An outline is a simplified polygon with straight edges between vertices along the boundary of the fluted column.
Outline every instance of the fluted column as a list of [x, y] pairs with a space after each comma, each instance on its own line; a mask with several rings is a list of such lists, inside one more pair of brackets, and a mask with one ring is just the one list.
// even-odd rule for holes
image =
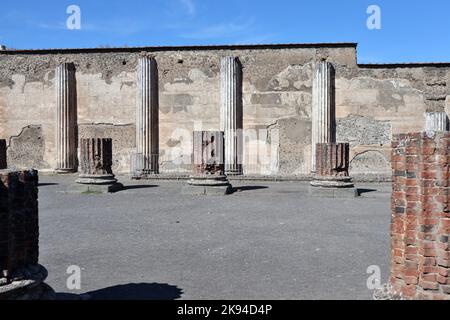
[[138, 64], [138, 94], [136, 116], [136, 139], [137, 157], [140, 158], [138, 167], [138, 171], [145, 174], [156, 174], [159, 170], [159, 161], [158, 157], [159, 151], [159, 117], [158, 76], [157, 65], [155, 59], [151, 57], [140, 57]]
[[225, 174], [234, 175], [238, 175], [242, 174], [243, 145], [242, 136], [243, 121], [242, 98], [242, 73], [241, 66], [237, 58], [233, 57], [225, 57], [221, 59], [220, 80], [220, 130], [224, 132], [225, 146]]
[[74, 65], [70, 63], [63, 63], [56, 68], [56, 76], [57, 122], [56, 146], [57, 154], [57, 171], [61, 173], [68, 172], [73, 172], [77, 170], [76, 157], [76, 94], [75, 71]]
[[448, 131], [448, 127], [449, 123], [448, 118], [446, 112], [427, 112], [425, 115], [425, 131]]
[[331, 63], [324, 61], [320, 61], [316, 66], [314, 73], [312, 93], [312, 160], [311, 164], [313, 173], [316, 173], [316, 149], [318, 143], [336, 143], [335, 106], [334, 83], [334, 69]]

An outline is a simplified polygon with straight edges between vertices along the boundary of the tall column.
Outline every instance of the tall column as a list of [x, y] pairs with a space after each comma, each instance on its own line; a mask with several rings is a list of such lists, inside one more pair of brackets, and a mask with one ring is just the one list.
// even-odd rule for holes
[[136, 139], [137, 157], [139, 164], [136, 169], [142, 174], [157, 174], [159, 170], [159, 113], [158, 82], [158, 76], [157, 65], [155, 59], [151, 57], [140, 57], [138, 64], [138, 94], [136, 116]]
[[448, 119], [446, 112], [427, 112], [425, 115], [425, 131], [448, 131], [449, 122]]
[[324, 61], [322, 61], [317, 64], [314, 74], [312, 93], [312, 160], [311, 164], [313, 174], [316, 170], [316, 149], [318, 143], [336, 143], [335, 106], [334, 81], [334, 69], [331, 63]]
[[225, 174], [234, 175], [238, 175], [242, 174], [243, 144], [242, 132], [243, 126], [242, 93], [242, 72], [240, 63], [236, 57], [225, 57], [221, 59], [220, 80], [220, 130], [224, 132], [225, 146]]
[[56, 88], [57, 110], [57, 131], [56, 138], [57, 160], [57, 171], [61, 173], [76, 171], [77, 167], [76, 160], [77, 153], [76, 152], [76, 94], [75, 71], [74, 65], [70, 63], [63, 63], [56, 68]]

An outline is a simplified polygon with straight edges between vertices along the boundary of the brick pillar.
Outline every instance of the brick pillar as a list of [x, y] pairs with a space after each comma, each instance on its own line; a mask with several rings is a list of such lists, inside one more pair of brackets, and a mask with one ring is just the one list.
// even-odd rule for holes
[[201, 195], [222, 195], [232, 193], [232, 188], [225, 174], [225, 158], [224, 133], [220, 131], [197, 131], [193, 133], [193, 173], [185, 188], [183, 188], [183, 193]]
[[193, 133], [193, 175], [197, 176], [210, 175], [224, 175], [225, 168], [224, 163], [224, 136], [223, 132], [217, 131], [197, 131]]
[[5, 277], [9, 277], [15, 272], [23, 269], [29, 265], [36, 265], [38, 262], [38, 239], [39, 235], [38, 214], [38, 174], [36, 170], [24, 171], [18, 171], [2, 170], [0, 173], [0, 269]]
[[390, 281], [395, 295], [400, 295], [407, 299], [450, 299], [450, 243], [449, 185], [450, 133], [440, 132], [429, 132], [427, 133], [413, 133], [394, 136], [392, 144], [392, 159], [393, 181], [391, 225], [391, 272]]
[[2, 139], [0, 139], [0, 170], [2, 169], [6, 169], [7, 167], [7, 147], [6, 140]]
[[82, 192], [96, 192], [105, 193], [118, 191], [123, 189], [123, 185], [119, 184], [112, 171], [112, 138], [86, 138], [84, 139], [80, 139], [80, 173], [78, 178], [76, 181], [78, 185], [70, 187], [73, 191]]
[[316, 163], [315, 168], [316, 168], [316, 172], [311, 183], [312, 186], [317, 187], [344, 188], [350, 188], [354, 186], [349, 175], [349, 152], [350, 148], [348, 143], [320, 143], [316, 145], [316, 155], [315, 159]]

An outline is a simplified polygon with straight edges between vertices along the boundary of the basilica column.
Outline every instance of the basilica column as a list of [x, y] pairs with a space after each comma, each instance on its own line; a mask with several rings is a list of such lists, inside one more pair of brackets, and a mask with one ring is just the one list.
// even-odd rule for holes
[[57, 107], [56, 140], [57, 160], [56, 167], [56, 171], [60, 173], [74, 172], [77, 171], [76, 132], [76, 127], [77, 123], [76, 116], [76, 91], [75, 68], [72, 63], [61, 63], [56, 69], [56, 103]]
[[316, 149], [318, 143], [336, 143], [335, 105], [334, 84], [334, 69], [331, 63], [325, 61], [321, 61], [317, 63], [314, 73], [312, 93], [312, 160], [311, 164], [313, 173], [316, 173]]
[[243, 127], [242, 84], [242, 74], [241, 65], [236, 57], [229, 56], [221, 58], [220, 77], [220, 130], [224, 132], [225, 150], [225, 174], [230, 175], [238, 175], [242, 174], [243, 144], [242, 131]]
[[136, 114], [136, 145], [137, 155], [140, 163], [137, 169], [143, 174], [157, 174], [159, 170], [159, 113], [158, 80], [158, 74], [156, 60], [152, 57], [144, 56], [139, 58], [138, 65], [138, 94]]
[[425, 115], [425, 131], [448, 131], [449, 123], [448, 117], [446, 112], [427, 112]]

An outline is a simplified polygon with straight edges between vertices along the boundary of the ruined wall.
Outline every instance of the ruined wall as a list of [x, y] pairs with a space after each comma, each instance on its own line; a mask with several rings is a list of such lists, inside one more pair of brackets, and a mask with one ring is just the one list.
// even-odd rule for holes
[[351, 163], [350, 170], [352, 175], [370, 178], [386, 176], [390, 176], [390, 144], [393, 134], [422, 131], [425, 123], [424, 112], [439, 111], [448, 111], [450, 99], [450, 65], [406, 65], [360, 65], [357, 69], [343, 68], [337, 73], [336, 88], [337, 136], [338, 140], [351, 142]]
[[[33, 166], [42, 170], [52, 170], [55, 166], [56, 107], [55, 96], [55, 67], [62, 62], [74, 62], [76, 71], [78, 137], [113, 137], [114, 172], [129, 172], [131, 157], [135, 149], [135, 115], [137, 91], [136, 64], [142, 50], [153, 54], [158, 64], [160, 112], [160, 168], [162, 172], [190, 172], [193, 130], [219, 130], [220, 72], [220, 58], [229, 55], [238, 56], [243, 68], [244, 156], [244, 173], [271, 175], [308, 175], [310, 170], [311, 146], [311, 96], [314, 62], [325, 58], [334, 64], [336, 71], [337, 135], [338, 141], [349, 141], [351, 145], [350, 170], [358, 175], [374, 177], [390, 175], [390, 141], [393, 133], [422, 129], [424, 111], [450, 109], [450, 68], [446, 66], [425, 67], [421, 66], [379, 67], [357, 65], [355, 45], [336, 45], [257, 46], [120, 49], [13, 52], [0, 52], [0, 139], [8, 139], [8, 164], [19, 166]], [[35, 143], [30, 143], [29, 130], [35, 130]], [[25, 154], [20, 150], [31, 149], [24, 161]]]

